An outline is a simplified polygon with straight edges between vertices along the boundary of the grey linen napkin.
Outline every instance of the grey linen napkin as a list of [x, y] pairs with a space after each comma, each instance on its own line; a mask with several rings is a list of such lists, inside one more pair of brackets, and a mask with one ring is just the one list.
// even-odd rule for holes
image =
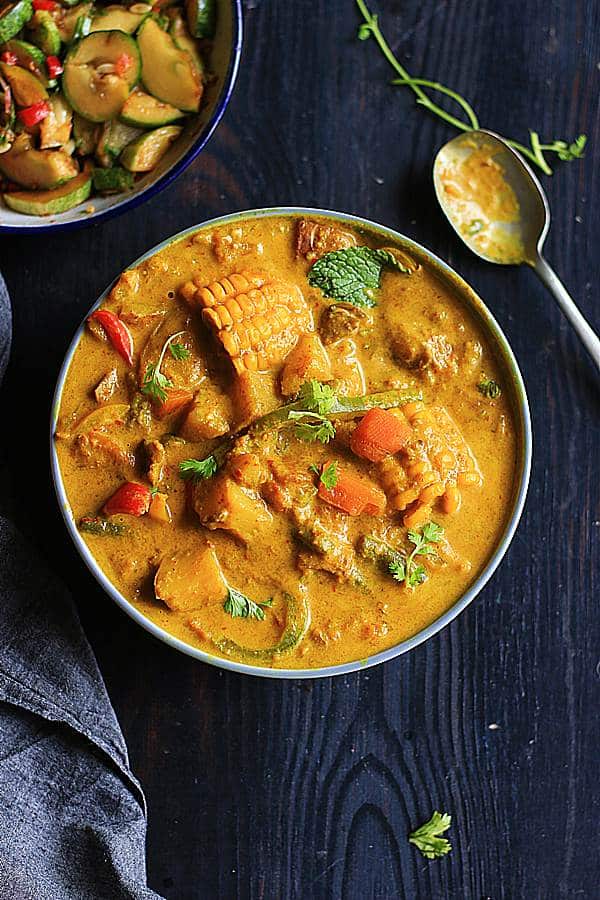
[[[158, 895], [146, 887], [145, 854], [145, 801], [140, 787], [129, 768], [126, 746], [91, 649], [83, 633], [72, 601], [66, 590], [6, 518], [0, 517], [0, 900], [156, 900]], [[5, 285], [0, 275], [0, 384], [8, 361], [11, 335], [11, 310]]]

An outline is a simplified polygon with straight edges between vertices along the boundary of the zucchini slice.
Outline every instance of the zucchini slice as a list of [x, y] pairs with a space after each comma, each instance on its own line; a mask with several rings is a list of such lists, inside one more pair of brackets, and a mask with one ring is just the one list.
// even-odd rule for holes
[[306, 598], [303, 593], [298, 598], [286, 593], [284, 597], [287, 605], [286, 624], [284, 631], [278, 643], [272, 647], [261, 649], [255, 649], [247, 647], [227, 638], [214, 639], [214, 644], [221, 653], [244, 662], [272, 662], [276, 659], [291, 652], [298, 647], [307, 631], [310, 624], [310, 609]]
[[18, 0], [18, 2], [9, 3], [0, 10], [0, 44], [8, 41], [16, 35], [21, 30], [32, 15], [33, 9], [31, 0]]
[[176, 9], [169, 11], [170, 24], [169, 29], [169, 33], [177, 47], [189, 54], [198, 72], [203, 79], [205, 68], [204, 63], [199, 51], [197, 41], [190, 34], [188, 28], [180, 11]]
[[211, 39], [215, 36], [217, 17], [217, 7], [216, 0], [186, 0], [185, 5], [189, 29], [192, 36], [199, 38], [206, 38]]
[[142, 81], [147, 91], [159, 99], [185, 112], [198, 112], [203, 89], [199, 74], [187, 52], [180, 50], [175, 44], [170, 35], [163, 31], [154, 19], [148, 18], [142, 25], [138, 33], [138, 42], [142, 63]]
[[66, 96], [74, 110], [92, 122], [104, 122], [116, 117], [139, 78], [140, 72], [140, 57], [136, 43], [130, 36], [120, 31], [103, 31], [90, 34], [74, 44], [67, 54], [64, 67], [63, 86]]
[[62, 150], [37, 150], [32, 147], [30, 136], [24, 133], [17, 136], [10, 150], [0, 155], [0, 172], [11, 181], [30, 189], [53, 189], [72, 179], [78, 175], [79, 170], [77, 165], [67, 153]]
[[61, 213], [87, 200], [91, 192], [92, 180], [90, 172], [86, 170], [54, 190], [8, 192], [2, 195], [7, 206], [15, 211], [28, 215], [45, 216]]
[[61, 37], [57, 25], [49, 12], [41, 10], [34, 13], [28, 27], [32, 42], [46, 55], [59, 55], [61, 44]]
[[49, 114], [39, 124], [40, 144], [40, 149], [51, 149], [59, 147], [63, 147], [69, 143], [71, 136], [73, 113], [61, 92], [54, 92], [49, 99]]
[[103, 124], [100, 136], [95, 149], [96, 158], [102, 167], [107, 168], [111, 167], [124, 148], [141, 134], [141, 130], [114, 120]]
[[44, 53], [36, 46], [28, 42], [17, 39], [13, 39], [7, 42], [5, 49], [14, 55], [17, 61], [17, 65], [27, 70], [37, 77], [45, 87], [49, 87], [49, 81], [46, 68]]
[[125, 168], [132, 172], [144, 172], [151, 171], [157, 164], [166, 152], [171, 144], [178, 138], [183, 129], [177, 126], [166, 126], [146, 133], [127, 145], [121, 154], [120, 161]]
[[182, 118], [185, 114], [169, 104], [163, 102], [137, 88], [130, 95], [121, 110], [119, 117], [121, 121], [128, 125], [141, 128], [153, 128], [168, 125]]
[[80, 23], [79, 28], [86, 17], [90, 15], [92, 8], [92, 2], [79, 2], [70, 9], [66, 9], [60, 8], [52, 11], [51, 15], [57, 26], [61, 39], [65, 43], [70, 43], [73, 39], [78, 23]]
[[129, 8], [118, 5], [110, 5], [96, 12], [93, 17], [90, 30], [90, 34], [97, 31], [115, 30], [119, 30], [132, 35], [138, 28], [142, 22], [151, 12], [151, 5], [141, 3]]
[[93, 185], [97, 192], [104, 194], [108, 194], [119, 193], [132, 188], [134, 184], [134, 175], [130, 172], [119, 166], [111, 168], [95, 168], [93, 171]]
[[73, 134], [75, 141], [76, 152], [80, 155], [84, 156], [91, 155], [95, 150], [99, 139], [100, 125], [90, 122], [75, 112], [73, 119]]
[[42, 101], [48, 99], [48, 92], [40, 80], [31, 72], [17, 65], [8, 65], [4, 63], [0, 63], [0, 72], [10, 86], [15, 103], [19, 106], [26, 107]]

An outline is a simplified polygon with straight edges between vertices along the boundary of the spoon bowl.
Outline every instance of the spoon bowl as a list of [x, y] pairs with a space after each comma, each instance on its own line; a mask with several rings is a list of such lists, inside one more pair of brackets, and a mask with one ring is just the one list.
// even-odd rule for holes
[[498, 135], [483, 129], [459, 134], [441, 148], [434, 161], [433, 176], [435, 192], [443, 212], [458, 235], [473, 253], [488, 262], [504, 265], [526, 264], [531, 266], [548, 288], [583, 343], [596, 368], [600, 373], [600, 339], [583, 316], [557, 275], [542, 255], [543, 246], [550, 227], [550, 209], [544, 190], [528, 164]]

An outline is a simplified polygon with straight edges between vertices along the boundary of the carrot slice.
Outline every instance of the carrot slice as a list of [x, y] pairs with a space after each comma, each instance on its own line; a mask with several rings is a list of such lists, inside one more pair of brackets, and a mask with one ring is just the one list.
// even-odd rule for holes
[[97, 322], [102, 326], [114, 348], [130, 366], [132, 365], [134, 348], [132, 335], [127, 327], [119, 317], [111, 311], [106, 309], [98, 309], [90, 315], [89, 319]]
[[390, 411], [375, 407], [368, 411], [352, 434], [350, 444], [352, 451], [358, 456], [378, 463], [388, 456], [396, 453], [406, 444], [412, 433], [412, 429], [404, 419]]
[[117, 490], [104, 505], [103, 510], [104, 514], [108, 516], [119, 514], [124, 514], [139, 517], [146, 514], [149, 509], [152, 497], [151, 492], [146, 486], [132, 482], [127, 482], [122, 485]]
[[[380, 515], [385, 511], [386, 499], [385, 494], [373, 484], [350, 472], [341, 471], [338, 464], [337, 475], [337, 481], [334, 487], [328, 488], [321, 482], [318, 489], [318, 498], [353, 517], [365, 513], [371, 515]], [[325, 462], [323, 469], [329, 464]]]
[[192, 402], [194, 394], [192, 390], [182, 388], [168, 390], [166, 399], [156, 405], [155, 410], [156, 415], [160, 420], [169, 415], [175, 413]]

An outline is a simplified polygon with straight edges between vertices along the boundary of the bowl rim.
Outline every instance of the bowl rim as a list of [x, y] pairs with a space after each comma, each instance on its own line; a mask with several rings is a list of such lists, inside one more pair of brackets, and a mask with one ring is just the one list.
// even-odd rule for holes
[[456, 618], [478, 595], [493, 575], [507, 551], [523, 512], [530, 477], [532, 454], [532, 432], [530, 411], [524, 382], [512, 349], [497, 321], [480, 297], [454, 269], [422, 245], [392, 228], [352, 214], [316, 208], [295, 206], [263, 208], [241, 211], [213, 218], [187, 228], [162, 241], [133, 261], [128, 268], [136, 266], [170, 245], [201, 229], [234, 223], [242, 219], [294, 215], [309, 215], [330, 218], [372, 231], [402, 244], [425, 257], [438, 273], [459, 287], [464, 302], [468, 304], [494, 339], [495, 346], [511, 376], [520, 435], [511, 510], [502, 534], [484, 568], [473, 582], [445, 613], [413, 636], [367, 658], [314, 669], [288, 669], [249, 665], [213, 655], [191, 645], [169, 633], [148, 618], [120, 593], [99, 566], [77, 528], [68, 501], [60, 469], [54, 436], [66, 376], [89, 314], [103, 302], [120, 276], [113, 280], [94, 303], [75, 332], [60, 369], [52, 402], [50, 421], [50, 442], [51, 472], [59, 506], [69, 534], [86, 566], [105, 592], [135, 621], [151, 634], [173, 648], [207, 664], [242, 674], [279, 679], [309, 679], [343, 675], [369, 668], [402, 655], [435, 635]]
[[140, 191], [105, 210], [93, 215], [86, 215], [72, 221], [33, 225], [19, 225], [0, 223], [0, 234], [32, 235], [67, 232], [106, 221], [138, 206], [154, 197], [178, 178], [202, 151], [210, 140], [219, 124], [231, 99], [239, 71], [243, 40], [243, 23], [242, 0], [230, 0], [232, 13], [232, 42], [229, 62], [221, 90], [212, 114], [206, 122], [201, 132], [188, 150], [157, 180]]

